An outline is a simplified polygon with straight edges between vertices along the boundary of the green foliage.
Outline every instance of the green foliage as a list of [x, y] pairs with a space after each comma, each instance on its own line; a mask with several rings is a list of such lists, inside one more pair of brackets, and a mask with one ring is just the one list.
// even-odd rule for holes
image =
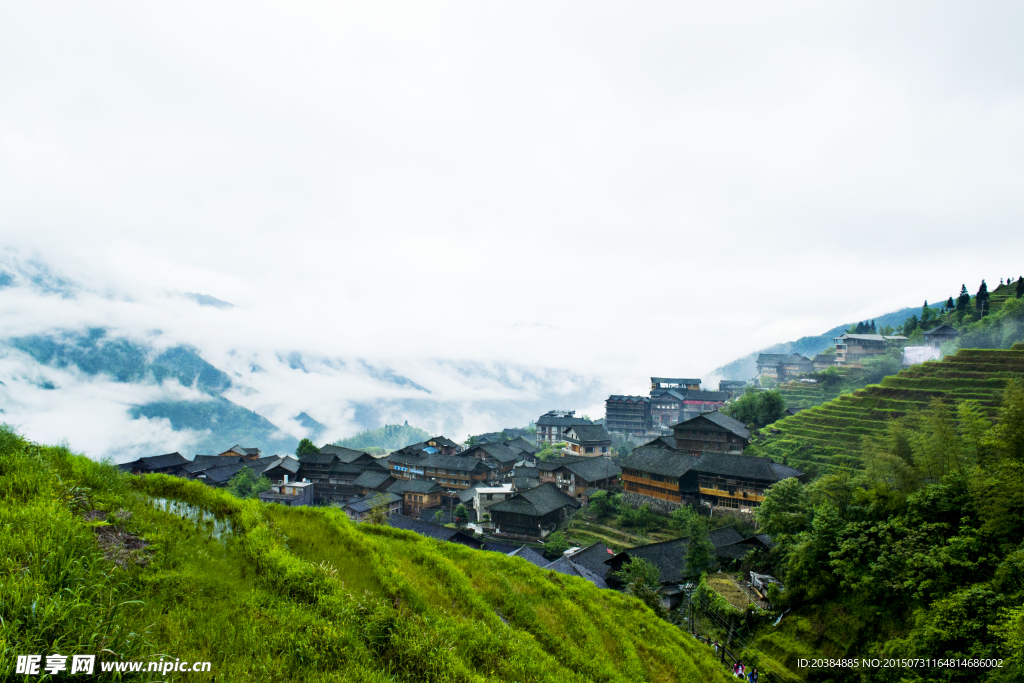
[[862, 364], [867, 371], [866, 377], [867, 383], [875, 383], [880, 382], [886, 376], [894, 375], [900, 371], [900, 361], [891, 354], [885, 354], [869, 358], [863, 360]]
[[715, 549], [710, 540], [708, 529], [701, 518], [695, 516], [687, 524], [684, 534], [689, 538], [686, 554], [686, 564], [687, 574], [691, 576], [698, 575], [711, 567], [715, 560]]
[[373, 447], [389, 450], [397, 450], [413, 444], [423, 442], [431, 437], [427, 431], [404, 424], [405, 425], [387, 425], [378, 429], [365, 431], [348, 438], [335, 441], [334, 445], [355, 449], [363, 449]]
[[657, 566], [649, 561], [642, 558], [632, 558], [629, 562], [625, 563], [619, 571], [610, 573], [613, 577], [625, 585], [642, 584], [654, 588], [660, 587], [660, 571]]
[[554, 559], [561, 557], [563, 553], [571, 547], [571, 546], [565, 535], [560, 531], [556, 531], [549, 535], [547, 540], [544, 545], [544, 549], [545, 553], [549, 558]]
[[1018, 379], [1006, 383], [995, 421], [978, 401], [964, 400], [952, 408], [935, 395], [927, 410], [889, 422], [884, 432], [865, 439], [865, 468], [859, 472], [822, 477], [807, 486], [791, 479], [774, 485], [755, 514], [764, 531], [777, 540], [771, 559], [787, 590], [774, 597], [783, 606], [797, 606], [805, 615], [848, 614], [851, 619], [815, 627], [830, 631], [832, 654], [915, 657], [940, 652], [946, 657], [1006, 657], [1005, 669], [988, 673], [946, 670], [944, 681], [1012, 680], [1023, 675], [1019, 643], [1009, 642], [1020, 629], [1019, 605], [1024, 604], [1024, 466], [1024, 384]]
[[319, 453], [319, 450], [311, 440], [307, 438], [303, 438], [299, 443], [296, 449], [295, 454], [299, 456], [307, 454]]
[[599, 490], [589, 496], [588, 509], [599, 519], [613, 514], [616, 508], [617, 501], [615, 496], [604, 490]]
[[456, 523], [460, 527], [464, 525], [468, 522], [469, 516], [468, 512], [464, 505], [460, 503], [454, 510], [454, 516]]
[[[387, 682], [439, 681], [582, 681], [727, 680], [705, 648], [663, 621], [632, 597], [598, 589], [583, 579], [552, 574], [518, 559], [438, 541], [384, 525], [353, 524], [336, 508], [291, 508], [235, 498], [225, 491], [166, 475], [126, 476], [111, 465], [26, 442], [5, 427], [0, 429], [0, 528], [18, 530], [0, 535], [3, 575], [0, 585], [0, 668], [12, 672], [16, 653], [101, 654], [101, 659], [150, 660], [165, 656], [211, 661], [217, 680], [325, 682], [339, 680]], [[137, 549], [126, 548], [120, 540], [149, 544]], [[99, 509], [99, 522], [83, 513]]]
[[758, 428], [763, 427], [782, 418], [785, 414], [787, 404], [778, 390], [762, 391], [757, 391], [749, 387], [741, 397], [723, 408], [723, 412], [745, 424]]
[[543, 461], [548, 461], [562, 457], [562, 449], [568, 446], [566, 442], [558, 442], [556, 443], [546, 443], [540, 451], [536, 455], [537, 458]]
[[270, 489], [271, 483], [267, 478], [261, 475], [257, 475], [251, 467], [243, 467], [228, 481], [227, 490], [233, 495], [241, 499], [258, 498], [259, 494]]

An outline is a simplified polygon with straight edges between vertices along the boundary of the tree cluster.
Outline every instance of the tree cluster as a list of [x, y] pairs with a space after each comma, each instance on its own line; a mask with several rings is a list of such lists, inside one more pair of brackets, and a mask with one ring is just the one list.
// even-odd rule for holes
[[[783, 606], [799, 606], [823, 614], [849, 614], [840, 622], [822, 624], [822, 628], [833, 629], [850, 653], [907, 657], [1002, 657], [1007, 665], [989, 680], [1015, 680], [1024, 673], [1021, 637], [1024, 633], [1024, 467], [1024, 385], [1015, 379], [1007, 384], [997, 419], [993, 423], [983, 406], [967, 400], [952, 408], [936, 399], [927, 411], [890, 422], [884, 435], [866, 438], [864, 470], [824, 476], [807, 485], [793, 478], [774, 485], [755, 514], [763, 532], [773, 536], [777, 544], [769, 558], [773, 571], [787, 586], [779, 598]], [[979, 672], [947, 671], [947, 681], [978, 680]]]
[[723, 408], [722, 412], [739, 421], [754, 428], [761, 428], [782, 418], [787, 408], [785, 400], [779, 390], [759, 391], [749, 387], [742, 396]]

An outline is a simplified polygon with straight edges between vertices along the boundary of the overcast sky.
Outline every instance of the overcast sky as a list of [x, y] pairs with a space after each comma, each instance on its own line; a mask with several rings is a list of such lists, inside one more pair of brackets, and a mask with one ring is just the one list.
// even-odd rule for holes
[[0, 13], [0, 235], [6, 247], [41, 259], [92, 287], [145, 301], [173, 291], [203, 292], [239, 305], [224, 316], [175, 317], [179, 335], [206, 349], [256, 347], [402, 360], [438, 358], [508, 361], [612, 378], [618, 393], [641, 393], [650, 375], [697, 375], [759, 348], [895, 309], [1024, 271], [1024, 50], [1021, 3], [387, 3], [133, 2], [5, 3]]

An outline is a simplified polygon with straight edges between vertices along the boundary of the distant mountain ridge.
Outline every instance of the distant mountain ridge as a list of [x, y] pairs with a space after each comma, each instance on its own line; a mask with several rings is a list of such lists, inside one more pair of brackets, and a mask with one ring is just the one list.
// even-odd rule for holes
[[[819, 335], [803, 337], [794, 341], [778, 343], [733, 361], [713, 370], [711, 375], [730, 380], [746, 380], [756, 376], [756, 361], [759, 354], [766, 353], [788, 354], [795, 353], [811, 357], [832, 346], [832, 340], [860, 321], [853, 321], [835, 327]], [[874, 320], [878, 327], [889, 325], [895, 327], [903, 324], [905, 320], [921, 311], [921, 306], [905, 308], [865, 320]]]

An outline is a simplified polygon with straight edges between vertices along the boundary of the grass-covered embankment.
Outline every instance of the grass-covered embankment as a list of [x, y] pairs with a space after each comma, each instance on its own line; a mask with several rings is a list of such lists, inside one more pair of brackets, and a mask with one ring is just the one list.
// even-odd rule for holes
[[[713, 681], [727, 678], [704, 646], [657, 617], [636, 599], [595, 588], [583, 580], [547, 572], [519, 559], [435, 541], [393, 528], [351, 524], [339, 509], [285, 508], [237, 499], [199, 483], [163, 476], [132, 477], [64, 449], [33, 444], [0, 426], [0, 672], [12, 677], [16, 654], [101, 654], [101, 659], [150, 660], [161, 656], [213, 662], [211, 680], [298, 681], [354, 680], [359, 681]], [[167, 678], [135, 673], [139, 680]], [[197, 674], [170, 674], [184, 680]]]

